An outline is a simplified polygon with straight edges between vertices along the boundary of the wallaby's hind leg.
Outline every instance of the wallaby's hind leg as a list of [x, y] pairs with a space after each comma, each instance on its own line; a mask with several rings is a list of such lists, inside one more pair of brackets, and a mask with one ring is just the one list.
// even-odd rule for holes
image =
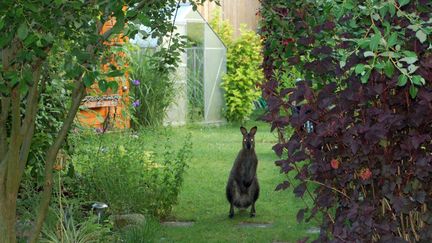
[[252, 185], [252, 194], [253, 201], [251, 207], [250, 217], [255, 217], [256, 213], [255, 207], [255, 203], [257, 200], [259, 196], [259, 190], [260, 190], [258, 181], [255, 176], [255, 178], [254, 181]]
[[234, 208], [232, 203], [230, 203], [230, 205], [229, 218], [233, 218], [234, 214]]
[[255, 202], [253, 202], [251, 206], [250, 217], [255, 217], [256, 213], [255, 206]]

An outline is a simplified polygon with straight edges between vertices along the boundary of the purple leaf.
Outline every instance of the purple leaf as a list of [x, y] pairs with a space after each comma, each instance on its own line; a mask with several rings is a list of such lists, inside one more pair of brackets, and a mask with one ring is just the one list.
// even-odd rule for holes
[[297, 214], [296, 219], [297, 217], [297, 222], [300, 223], [301, 223], [302, 219], [303, 220], [305, 212], [306, 212], [309, 210], [306, 208], [302, 209], [300, 209]]
[[272, 147], [272, 148], [275, 152], [278, 157], [281, 157], [283, 152], [283, 150], [285, 146], [282, 144], [277, 144]]
[[297, 43], [301, 45], [306, 46], [312, 45], [315, 41], [314, 37], [310, 37], [312, 36], [308, 37], [302, 37], [298, 39]]
[[296, 187], [295, 187], [294, 191], [293, 191], [296, 197], [303, 197], [304, 194], [306, 190], [307, 189], [306, 184], [307, 183], [303, 182], [300, 184]]
[[323, 28], [326, 30], [331, 30], [335, 28], [336, 26], [334, 22], [332, 21], [328, 21], [324, 23]]
[[287, 181], [283, 181], [285, 182], [278, 184], [276, 188], [275, 187], [275, 191], [283, 190], [287, 189], [290, 185], [291, 184]]

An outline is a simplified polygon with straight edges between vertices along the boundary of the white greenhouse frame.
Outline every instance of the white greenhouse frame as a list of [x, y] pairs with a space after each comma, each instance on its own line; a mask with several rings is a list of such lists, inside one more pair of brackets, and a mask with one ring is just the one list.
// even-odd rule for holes
[[[202, 121], [197, 122], [208, 124], [215, 124], [224, 123], [223, 109], [225, 105], [221, 84], [223, 75], [226, 73], [226, 48], [221, 40], [198, 11], [194, 11], [191, 5], [187, 3], [182, 3], [175, 14], [173, 14], [177, 33], [184, 36], [188, 36], [192, 28], [196, 26], [204, 27], [200, 37], [202, 41], [199, 48], [202, 48], [203, 72], [202, 76], [204, 89], [203, 95], [204, 101], [204, 107]], [[188, 48], [181, 55], [181, 61], [174, 76], [177, 91], [175, 101], [168, 109], [164, 121], [164, 125], [185, 125], [188, 121], [188, 96], [187, 92], [188, 72], [188, 53], [194, 48]], [[131, 43], [137, 44], [143, 48], [155, 48], [157, 42], [153, 39], [141, 40], [139, 36], [131, 40]]]

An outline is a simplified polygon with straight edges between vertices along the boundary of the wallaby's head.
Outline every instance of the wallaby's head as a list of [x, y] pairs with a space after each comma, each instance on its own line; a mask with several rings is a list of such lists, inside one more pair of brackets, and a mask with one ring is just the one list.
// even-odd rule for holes
[[255, 148], [255, 141], [254, 137], [257, 130], [257, 128], [256, 126], [250, 129], [249, 133], [248, 133], [246, 128], [242, 127], [240, 127], [240, 130], [243, 135], [243, 140], [242, 145], [243, 143], [243, 148], [246, 149], [250, 150]]

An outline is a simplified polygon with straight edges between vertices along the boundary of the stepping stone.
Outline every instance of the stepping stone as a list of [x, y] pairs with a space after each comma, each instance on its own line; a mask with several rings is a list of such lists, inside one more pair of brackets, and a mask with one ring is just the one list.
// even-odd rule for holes
[[121, 229], [127, 226], [132, 225], [140, 225], [145, 223], [146, 221], [146, 219], [144, 215], [140, 214], [125, 214], [123, 215], [114, 215], [111, 217], [114, 223], [114, 227], [117, 229]]
[[171, 227], [190, 227], [195, 223], [192, 221], [165, 221], [167, 222], [162, 222], [162, 226], [163, 225]]
[[263, 228], [268, 228], [272, 226], [273, 225], [272, 223], [262, 222], [263, 223], [257, 222], [241, 222], [237, 225], [240, 227], [246, 227]]
[[309, 228], [306, 232], [306, 233], [311, 234], [319, 234], [320, 232], [320, 228], [316, 227], [313, 227]]

